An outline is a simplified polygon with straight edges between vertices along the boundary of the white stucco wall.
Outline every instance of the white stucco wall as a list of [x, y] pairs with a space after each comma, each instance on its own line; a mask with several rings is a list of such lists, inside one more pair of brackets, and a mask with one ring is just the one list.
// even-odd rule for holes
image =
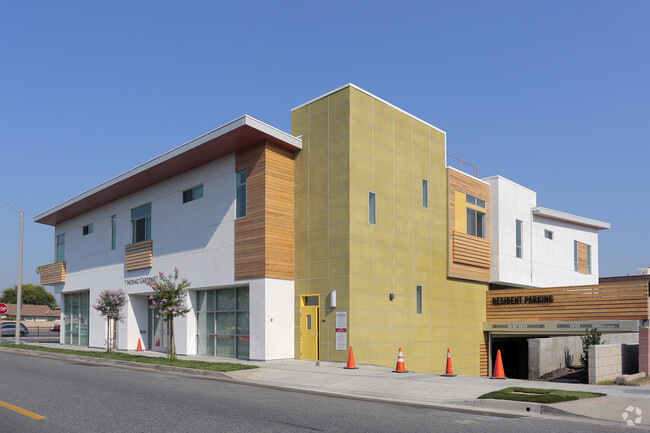
[[[293, 281], [263, 279], [248, 281], [234, 281], [235, 164], [235, 154], [230, 154], [222, 158], [113, 202], [55, 226], [55, 235], [65, 233], [66, 282], [55, 287], [56, 291], [64, 294], [84, 290], [90, 290], [89, 347], [105, 347], [106, 321], [91, 307], [103, 289], [124, 289], [130, 296], [126, 320], [118, 325], [118, 349], [134, 351], [141, 337], [143, 348], [148, 349], [149, 318], [148, 297], [152, 292], [145, 282], [126, 284], [127, 280], [133, 282], [140, 278], [155, 277], [161, 272], [168, 274], [178, 267], [180, 278], [187, 278], [191, 283], [187, 304], [192, 308], [196, 302], [196, 291], [226, 287], [250, 285], [251, 359], [293, 358]], [[153, 268], [128, 272], [124, 270], [125, 245], [132, 243], [131, 209], [151, 202], [151, 237], [153, 241]], [[196, 316], [193, 309], [186, 317], [174, 319], [177, 353], [183, 355], [196, 355]], [[182, 204], [182, 192], [203, 183], [203, 198]], [[111, 215], [117, 215], [117, 249], [111, 250]], [[82, 237], [82, 226], [94, 223], [94, 232]], [[61, 332], [61, 343], [65, 335]]]
[[[490, 185], [490, 223], [492, 246], [491, 282], [499, 284], [536, 287], [545, 287], [598, 284], [598, 230], [581, 225], [560, 221], [532, 214], [532, 209], [537, 206], [536, 192], [500, 176], [494, 176], [485, 179]], [[583, 274], [574, 270], [574, 240], [591, 245], [591, 274]], [[516, 220], [522, 221], [522, 258], [516, 257]], [[546, 239], [543, 234], [545, 229], [553, 232], [553, 240]]]

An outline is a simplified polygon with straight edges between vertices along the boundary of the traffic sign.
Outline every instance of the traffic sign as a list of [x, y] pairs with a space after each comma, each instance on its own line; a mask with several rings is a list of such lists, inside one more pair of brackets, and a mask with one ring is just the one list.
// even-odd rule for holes
[[7, 313], [8, 309], [7, 305], [5, 304], [0, 304], [0, 315], [3, 315]]

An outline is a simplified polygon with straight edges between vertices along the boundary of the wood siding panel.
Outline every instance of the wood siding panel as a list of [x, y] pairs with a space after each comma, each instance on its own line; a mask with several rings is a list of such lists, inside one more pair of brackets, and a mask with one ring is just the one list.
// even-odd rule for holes
[[[643, 281], [618, 284], [603, 284], [599, 285], [530, 289], [495, 290], [487, 292], [486, 302], [487, 322], [520, 321], [586, 320], [608, 319], [613, 320], [641, 320], [648, 319], [650, 310], [649, 301], [648, 282]], [[552, 303], [525, 303], [523, 297], [521, 303], [516, 304], [494, 305], [493, 298], [537, 296], [546, 296], [550, 295], [554, 297]]]
[[267, 145], [266, 150], [265, 218], [265, 257], [266, 277], [292, 280], [294, 276], [294, 164], [293, 153], [272, 145]]
[[[453, 277], [488, 282], [490, 278], [491, 255], [489, 197], [489, 185], [471, 176], [448, 169], [449, 233], [449, 251], [448, 276]], [[477, 197], [486, 201], [486, 238], [482, 238], [456, 231], [456, 210], [465, 213], [465, 203], [456, 203], [456, 190]]]
[[62, 261], [38, 267], [38, 271], [40, 275], [40, 285], [52, 285], [66, 282], [66, 262]]
[[588, 257], [587, 251], [588, 247], [585, 243], [577, 242], [578, 264], [578, 272], [585, 274], [589, 273], [587, 256]]
[[482, 377], [490, 377], [489, 366], [489, 362], [488, 345], [485, 343], [480, 343], [480, 349], [479, 347], [480, 357], [480, 370], [479, 375]]
[[292, 279], [294, 275], [293, 216], [294, 173], [293, 154], [269, 143], [261, 143], [236, 154], [236, 170], [247, 169], [247, 213], [245, 217], [235, 221], [235, 279], [269, 278]]
[[151, 268], [153, 259], [153, 240], [146, 240], [140, 242], [129, 244], [125, 246], [125, 270], [128, 271]]

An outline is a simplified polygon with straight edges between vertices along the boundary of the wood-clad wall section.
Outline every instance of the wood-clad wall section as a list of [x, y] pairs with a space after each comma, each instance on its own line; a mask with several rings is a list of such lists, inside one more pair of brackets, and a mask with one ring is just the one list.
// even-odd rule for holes
[[236, 171], [247, 168], [247, 206], [246, 217], [235, 221], [235, 280], [259, 278], [293, 279], [294, 273], [293, 225], [294, 221], [293, 213], [294, 175], [293, 154], [270, 143], [264, 142], [236, 153]]
[[135, 243], [129, 244], [125, 246], [125, 270], [128, 271], [151, 268], [152, 267], [153, 249], [153, 240], [148, 240], [142, 241]]
[[[614, 284], [610, 283], [598, 285], [529, 289], [494, 290], [487, 292], [486, 302], [487, 322], [578, 320], [595, 320], [599, 319], [618, 320], [643, 320], [649, 318], [649, 283], [645, 281], [638, 281]], [[553, 296], [552, 302], [535, 302], [540, 298], [525, 299], [533, 296]], [[499, 298], [493, 302], [493, 298]]]
[[[448, 168], [449, 220], [449, 253], [448, 275], [452, 277], [489, 282], [490, 278], [491, 255], [489, 197], [489, 185], [471, 176]], [[486, 239], [474, 236], [456, 230], [456, 212], [466, 213], [466, 203], [456, 203], [456, 191], [477, 197], [486, 201]]]
[[589, 274], [588, 257], [588, 245], [581, 242], [576, 241], [577, 245], [578, 272], [585, 274]]
[[40, 285], [52, 285], [60, 283], [64, 283], [66, 280], [66, 262], [62, 261], [38, 267], [38, 271], [40, 275]]
[[489, 365], [488, 343], [480, 343], [479, 351], [480, 355], [480, 371], [479, 373], [481, 377], [486, 377], [490, 376]]

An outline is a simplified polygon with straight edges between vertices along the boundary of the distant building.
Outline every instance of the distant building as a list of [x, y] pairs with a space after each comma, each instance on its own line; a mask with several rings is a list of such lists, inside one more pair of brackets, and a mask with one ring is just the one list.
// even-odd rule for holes
[[[51, 309], [48, 305], [37, 305], [21, 304], [21, 321], [51, 320], [59, 320], [61, 311], [60, 308]], [[7, 304], [8, 312], [1, 318], [6, 319], [11, 319], [15, 320], [17, 309], [17, 304]]]

